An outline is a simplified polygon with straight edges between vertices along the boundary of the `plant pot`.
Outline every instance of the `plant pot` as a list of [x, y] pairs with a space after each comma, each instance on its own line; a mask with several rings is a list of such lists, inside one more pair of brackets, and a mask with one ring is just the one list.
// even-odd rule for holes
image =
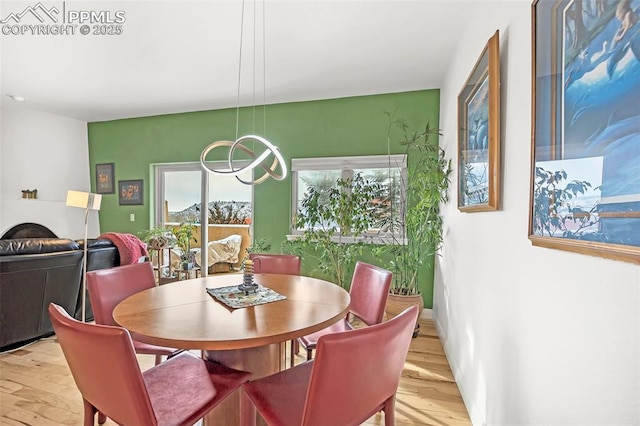
[[182, 269], [186, 271], [187, 270], [192, 270], [194, 266], [194, 263], [192, 262], [183, 262], [182, 265]]
[[[419, 306], [419, 312], [421, 313], [424, 307], [424, 302], [421, 294], [413, 295], [401, 295], [389, 293], [385, 308], [385, 312], [388, 320], [396, 316], [409, 307], [415, 305]], [[419, 322], [416, 322], [416, 324], [413, 335], [414, 339], [419, 334]]]

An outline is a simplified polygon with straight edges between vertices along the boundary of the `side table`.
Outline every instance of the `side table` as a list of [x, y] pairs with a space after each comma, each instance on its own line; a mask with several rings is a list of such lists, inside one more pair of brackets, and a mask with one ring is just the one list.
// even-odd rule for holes
[[[154, 256], [150, 255], [152, 261], [153, 267], [157, 274], [157, 280], [158, 284], [163, 284], [174, 281], [172, 267], [171, 266], [171, 250], [173, 247], [166, 246], [168, 247], [157, 248], [153, 248], [149, 247], [148, 250], [151, 251], [152, 250], [156, 252], [155, 261], [154, 260]], [[166, 269], [168, 272], [167, 274], [163, 274]], [[165, 249], [166, 251], [166, 260], [165, 257]]]
[[177, 275], [177, 276], [178, 281], [184, 280], [192, 278], [191, 273], [195, 274], [195, 278], [199, 278], [201, 274], [201, 268], [199, 267], [194, 267], [191, 269], [186, 270], [182, 269], [177, 269], [174, 271]]

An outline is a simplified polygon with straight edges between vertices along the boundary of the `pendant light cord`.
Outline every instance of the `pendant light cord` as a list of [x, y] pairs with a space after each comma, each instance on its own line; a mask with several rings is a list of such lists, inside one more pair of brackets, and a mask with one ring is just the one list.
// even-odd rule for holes
[[[266, 43], [266, 4], [263, 0], [262, 5], [262, 54], [263, 94], [262, 98], [263, 116], [263, 135], [266, 136]], [[238, 69], [237, 103], [236, 114], [236, 126], [235, 139], [237, 140], [239, 136], [240, 97], [241, 89], [242, 61], [242, 56], [244, 41], [244, 36], [245, 0], [242, 0], [241, 23]], [[256, 51], [257, 19], [256, 21], [257, 5], [255, 0], [254, 1], [253, 32], [253, 38], [252, 89], [252, 119], [253, 133], [256, 134]]]
[[239, 136], [239, 122], [240, 100], [241, 72], [242, 68], [242, 62], [243, 40], [244, 19], [245, 9], [245, 0], [242, 0], [241, 19], [240, 44], [239, 52], [238, 71], [238, 76], [237, 99], [236, 122], [236, 126], [235, 139], [237, 140]]
[[256, 0], [253, 0], [253, 36], [252, 69], [252, 133], [255, 134], [256, 133], [255, 126], [255, 119], [256, 97], [256, 19], [257, 7]]
[[267, 1], [263, 0], [262, 29], [263, 35], [262, 39], [263, 45], [263, 104], [263, 134], [265, 138], [267, 137], [266, 120], [266, 2]]

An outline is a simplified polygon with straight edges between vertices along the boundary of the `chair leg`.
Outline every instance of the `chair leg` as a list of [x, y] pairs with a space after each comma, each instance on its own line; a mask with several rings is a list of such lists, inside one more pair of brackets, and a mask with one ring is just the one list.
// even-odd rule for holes
[[160, 355], [155, 355], [155, 365], [159, 365], [162, 361], [162, 356]]
[[295, 358], [296, 354], [295, 347], [295, 342], [297, 342], [296, 338], [295, 340], [291, 340], [290, 345], [291, 343], [290, 350], [290, 367], [294, 367], [295, 363]]
[[95, 414], [97, 410], [87, 401], [83, 399], [84, 415], [84, 426], [94, 426]]
[[385, 426], [395, 426], [395, 395], [385, 401], [383, 408], [385, 420]]
[[306, 349], [307, 353], [307, 361], [312, 359], [312, 350], [310, 349]]
[[98, 412], [98, 423], [101, 425], [105, 423], [107, 419], [107, 416], [101, 412], [99, 410]]
[[255, 406], [249, 397], [243, 389], [240, 393], [240, 426], [256, 426], [256, 416], [257, 412]]

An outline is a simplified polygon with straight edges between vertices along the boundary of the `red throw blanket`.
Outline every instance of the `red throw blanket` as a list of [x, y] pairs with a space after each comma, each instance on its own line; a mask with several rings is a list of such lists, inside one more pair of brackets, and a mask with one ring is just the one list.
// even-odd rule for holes
[[118, 249], [120, 258], [120, 265], [125, 265], [138, 263], [139, 259], [142, 257], [149, 257], [146, 245], [139, 238], [134, 235], [126, 233], [120, 233], [108, 232], [100, 235], [98, 238], [102, 238], [110, 240]]

